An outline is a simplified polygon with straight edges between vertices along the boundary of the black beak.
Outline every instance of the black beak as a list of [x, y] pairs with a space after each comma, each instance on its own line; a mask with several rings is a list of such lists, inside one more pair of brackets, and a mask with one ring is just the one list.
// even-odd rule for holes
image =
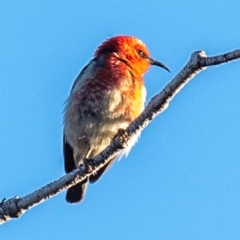
[[148, 59], [151, 65], [159, 66], [160, 67], [168, 71], [169, 73], [170, 71], [165, 65], [158, 61], [151, 58]]

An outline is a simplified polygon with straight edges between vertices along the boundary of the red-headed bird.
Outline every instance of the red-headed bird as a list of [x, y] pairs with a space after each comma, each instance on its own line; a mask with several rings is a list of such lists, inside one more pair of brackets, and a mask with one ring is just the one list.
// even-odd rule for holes
[[[81, 165], [84, 159], [91, 159], [102, 151], [109, 145], [119, 129], [125, 129], [132, 121], [136, 119], [143, 110], [146, 96], [146, 91], [143, 79], [143, 75], [152, 64], [163, 68], [169, 71], [167, 67], [160, 62], [151, 58], [148, 49], [142, 41], [134, 37], [128, 36], [115, 36], [102, 43], [95, 52], [94, 57], [87, 66], [85, 66], [76, 79], [66, 103], [64, 115], [64, 130], [63, 145], [65, 170], [67, 174]], [[96, 182], [99, 178], [109, 167], [114, 162], [113, 158], [108, 164], [103, 167], [97, 172], [84, 181], [72, 187], [67, 190], [66, 199], [68, 203], [76, 203], [81, 201], [84, 197], [86, 190], [88, 181], [92, 183]], [[127, 149], [122, 150], [121, 156], [128, 153], [137, 140], [137, 136], [129, 145]]]

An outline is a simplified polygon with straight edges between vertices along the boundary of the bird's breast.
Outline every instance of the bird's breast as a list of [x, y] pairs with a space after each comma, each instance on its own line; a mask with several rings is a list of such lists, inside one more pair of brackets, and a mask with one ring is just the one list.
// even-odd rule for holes
[[87, 78], [81, 86], [72, 93], [72, 101], [74, 101], [74, 105], [78, 105], [78, 108], [82, 114], [94, 113], [102, 115], [111, 118], [125, 117], [129, 122], [133, 121], [143, 110], [146, 96], [146, 91], [141, 77], [134, 77], [126, 66], [121, 67], [121, 64], [117, 64], [113, 67], [105, 68], [102, 67], [96, 70], [95, 76], [92, 78]]

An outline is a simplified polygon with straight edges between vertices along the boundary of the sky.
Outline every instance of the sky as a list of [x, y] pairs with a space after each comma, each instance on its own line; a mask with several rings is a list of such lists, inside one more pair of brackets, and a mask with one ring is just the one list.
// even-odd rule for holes
[[[112, 0], [100, 1], [11, 1], [0, 1], [0, 77], [1, 81], [0, 96], [0, 198], [22, 197], [64, 175], [62, 148], [62, 129], [63, 107], [75, 78], [84, 66], [90, 61], [97, 46], [107, 38], [120, 34], [136, 36], [148, 46], [152, 57], [162, 62], [170, 68], [171, 74], [153, 66], [144, 76], [148, 101], [164, 87], [185, 65], [194, 51], [203, 49], [209, 57], [239, 48], [240, 30], [240, 0], [225, 1], [221, 0], [185, 1], [161, 1], [157, 0], [129, 1]], [[114, 163], [110, 170], [95, 184], [89, 186], [86, 197], [80, 205], [70, 205], [65, 202], [65, 192], [58, 195], [31, 209], [18, 219], [14, 219], [0, 226], [0, 238], [5, 240], [20, 239], [28, 240], [53, 239], [140, 239], [188, 240], [209, 239], [240, 239], [240, 80], [240, 60], [214, 67], [210, 67], [195, 77], [173, 100], [167, 110], [156, 118], [142, 133], [140, 139], [131, 151], [128, 157]]]

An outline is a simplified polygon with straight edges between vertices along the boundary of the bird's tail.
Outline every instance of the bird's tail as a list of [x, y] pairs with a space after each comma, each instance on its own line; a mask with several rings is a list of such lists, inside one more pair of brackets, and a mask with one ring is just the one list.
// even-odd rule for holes
[[85, 179], [87, 180], [83, 180], [85, 181], [80, 183], [76, 185], [75, 185], [67, 190], [66, 197], [66, 201], [70, 203], [78, 203], [83, 200], [84, 197], [86, 192], [87, 187], [87, 183], [88, 179]]

